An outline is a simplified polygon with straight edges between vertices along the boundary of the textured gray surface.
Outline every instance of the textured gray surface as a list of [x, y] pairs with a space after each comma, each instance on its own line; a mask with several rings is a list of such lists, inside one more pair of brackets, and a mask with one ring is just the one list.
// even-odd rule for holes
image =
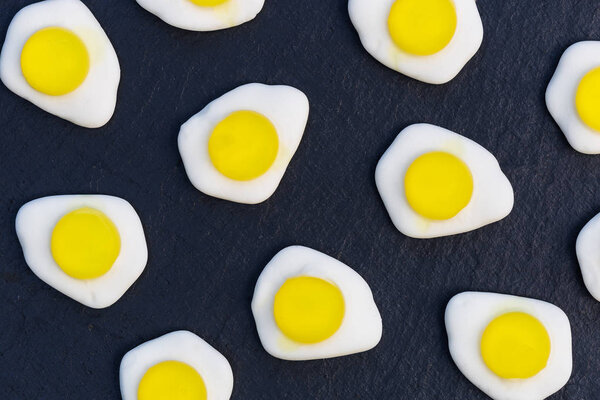
[[[175, 329], [189, 329], [208, 340], [230, 360], [235, 374], [234, 399], [486, 399], [456, 368], [448, 353], [442, 313], [449, 298], [462, 290], [488, 290], [539, 298], [560, 305], [571, 318], [574, 343], [574, 373], [568, 385], [551, 399], [593, 399], [600, 393], [600, 305], [585, 290], [574, 253], [575, 235], [600, 208], [600, 158], [573, 152], [545, 109], [542, 95], [562, 52], [575, 41], [600, 38], [600, 9], [596, 0], [508, 1], [479, 0], [486, 35], [481, 50], [454, 81], [438, 88], [410, 80], [380, 65], [363, 50], [348, 18], [345, 0], [292, 2], [269, 0], [256, 20], [241, 27], [217, 33], [192, 33], [171, 28], [129, 0], [85, 0], [106, 30], [121, 60], [122, 78], [116, 115], [106, 127], [91, 132], [50, 116], [0, 86], [0, 183], [0, 385], [3, 399], [119, 399], [118, 366], [123, 353], [142, 342]], [[425, 241], [406, 238], [395, 230], [377, 194], [373, 177], [376, 162], [401, 129], [414, 122], [435, 123], [474, 139], [495, 154], [516, 190], [514, 213], [501, 222], [465, 235]], [[303, 90], [311, 101], [311, 115], [304, 139], [275, 196], [259, 206], [245, 206], [209, 198], [196, 191], [187, 180], [175, 145], [179, 125], [217, 96], [243, 83], [253, 81], [293, 85]], [[335, 256], [356, 269], [370, 283], [385, 322], [381, 344], [370, 352], [332, 360], [295, 363], [276, 360], [263, 351], [257, 337], [249, 305], [255, 281], [266, 262], [280, 249], [291, 244], [306, 245]], [[123, 196], [137, 208], [146, 229], [151, 259], [143, 276], [117, 304], [106, 310], [90, 310], [62, 295], [36, 278], [25, 264], [14, 231], [14, 217], [21, 204], [43, 195], [82, 192]], [[31, 0], [9, 0], [0, 8], [0, 36], [4, 36], [11, 17]]]

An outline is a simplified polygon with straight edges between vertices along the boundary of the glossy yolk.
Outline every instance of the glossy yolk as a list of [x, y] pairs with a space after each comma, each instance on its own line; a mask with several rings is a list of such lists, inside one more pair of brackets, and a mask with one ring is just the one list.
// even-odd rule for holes
[[586, 74], [579, 84], [576, 95], [576, 106], [578, 114], [585, 124], [594, 130], [600, 133], [600, 67], [592, 70]]
[[188, 0], [190, 1], [194, 4], [204, 7], [212, 7], [220, 5], [229, 1], [231, 0]]
[[208, 146], [209, 155], [212, 163], [219, 172], [228, 178], [239, 181], [247, 181], [260, 177], [272, 166], [277, 156], [279, 148], [279, 138], [275, 127], [265, 116], [253, 111], [238, 111], [231, 114], [221, 121], [214, 129], [209, 139]]
[[549, 335], [541, 322], [531, 315], [521, 312], [512, 312], [499, 316], [488, 325], [483, 334], [480, 345], [483, 359], [488, 368], [498, 376], [507, 379], [525, 379], [533, 377], [546, 367], [550, 355], [551, 345]]
[[440, 51], [448, 45], [455, 34], [457, 23], [457, 14], [452, 0], [396, 0], [392, 6], [388, 19], [388, 29], [393, 41], [399, 48], [407, 53], [420, 56], [432, 55]]
[[138, 389], [138, 400], [207, 400], [207, 393], [204, 381], [200, 374], [193, 368], [187, 364], [177, 361], [166, 361], [155, 365], [147, 370], [140, 382]]
[[51, 239], [51, 250], [53, 258], [60, 268], [68, 275], [77, 279], [92, 279], [100, 277], [109, 271], [120, 253], [121, 241], [118, 230], [112, 221], [103, 213], [95, 209], [84, 207], [71, 212], [63, 216], [54, 227]]
[[447, 220], [457, 215], [470, 202], [473, 191], [473, 178], [467, 165], [457, 157], [445, 152], [430, 152], [419, 157], [409, 166], [404, 179], [404, 187], [407, 200], [412, 209], [423, 217], [434, 220]]
[[333, 284], [320, 278], [302, 276], [288, 279], [280, 288], [274, 297], [274, 317], [277, 325], [286, 337], [296, 342], [308, 344], [317, 343], [329, 338], [338, 330], [342, 323], [345, 312], [344, 298], [339, 288]]
[[21, 54], [21, 68], [24, 77], [31, 87], [42, 93], [53, 96], [59, 96], [67, 94], [75, 90], [83, 83], [87, 76], [90, 68], [90, 60], [86, 46], [80, 38], [69, 30], [58, 27], [50, 27], [39, 30], [26, 41]]

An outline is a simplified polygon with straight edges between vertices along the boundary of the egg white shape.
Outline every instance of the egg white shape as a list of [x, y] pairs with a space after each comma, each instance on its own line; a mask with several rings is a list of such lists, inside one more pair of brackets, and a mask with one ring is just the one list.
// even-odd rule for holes
[[[381, 158], [376, 168], [375, 178], [377, 187], [386, 208], [396, 228], [405, 235], [415, 238], [432, 238], [462, 233], [476, 229], [504, 218], [511, 212], [514, 202], [514, 193], [510, 183], [502, 171], [495, 157], [488, 151], [474, 141], [446, 129], [428, 124], [416, 124], [403, 129]], [[442, 151], [458, 157], [469, 167], [473, 180], [473, 192], [470, 202], [454, 217], [447, 220], [430, 220], [415, 212], [407, 201], [404, 191], [404, 178], [407, 170], [415, 159], [424, 154], [432, 151]]]
[[[216, 99], [182, 125], [178, 139], [179, 150], [189, 179], [196, 188], [207, 195], [240, 203], [255, 204], [265, 201], [274, 193], [301, 141], [308, 118], [309, 104], [307, 97], [299, 90], [285, 85], [273, 86], [256, 83], [251, 83], [239, 87]], [[254, 111], [268, 118], [275, 127], [279, 138], [279, 151], [272, 166], [262, 175], [250, 181], [236, 181], [225, 176], [216, 169], [210, 158], [208, 150], [208, 141], [216, 125], [233, 112], [242, 110]]]
[[240, 25], [255, 18], [258, 13], [262, 10], [264, 4], [264, 0], [230, 0], [220, 5], [209, 7], [196, 5], [189, 0], [136, 0], [139, 5], [165, 22], [176, 27], [192, 31], [211, 31], [224, 29]]
[[188, 331], [175, 331], [142, 344], [128, 352], [123, 358], [120, 365], [120, 387], [123, 400], [137, 400], [137, 392], [139, 384], [147, 370], [156, 364], [167, 361], [178, 361], [186, 364], [195, 369], [203, 379], [206, 389], [208, 400], [229, 400], [233, 389], [233, 374], [229, 363], [225, 357], [205, 341], [196, 335]]
[[576, 242], [576, 253], [583, 277], [584, 282], [586, 287], [590, 293], [596, 300], [600, 301], [600, 214], [598, 214], [584, 226], [579, 235]]
[[[106, 124], [112, 116], [116, 106], [118, 86], [120, 79], [120, 66], [114, 48], [102, 28], [89, 9], [80, 0], [45, 0], [30, 5], [20, 10], [15, 16], [10, 24], [0, 56], [0, 78], [7, 88], [16, 94], [48, 112], [78, 125], [89, 128], [97, 128]], [[41, 29], [50, 26], [62, 27], [75, 33], [85, 44], [90, 58], [90, 68], [87, 76], [81, 85], [70, 93], [59, 96], [51, 96], [40, 92], [31, 87], [23, 75], [20, 62], [22, 49], [29, 37]]]
[[[378, 344], [382, 335], [382, 320], [368, 284], [358, 273], [343, 263], [318, 251], [302, 246], [290, 246], [280, 251], [265, 267], [257, 281], [251, 306], [261, 343], [267, 352], [277, 358], [288, 360], [302, 360], [321, 359], [342, 356], [370, 350]], [[297, 343], [286, 337], [277, 326], [273, 313], [273, 307], [275, 294], [287, 279], [300, 276], [316, 277], [333, 283], [341, 290], [345, 303], [345, 314], [340, 327], [333, 335], [324, 341], [312, 344]]]
[[[27, 203], [18, 210], [15, 224], [17, 236], [22, 247], [25, 260], [30, 268], [42, 281], [71, 298], [91, 308], [105, 308], [115, 303], [139, 277], [146, 266], [148, 254], [144, 232], [140, 219], [133, 207], [125, 199], [104, 195], [61, 195], [41, 198]], [[68, 275], [58, 266], [53, 257], [50, 246], [53, 229], [60, 219], [66, 214], [82, 207], [88, 207], [101, 211], [111, 220], [118, 230], [121, 241], [120, 252], [112, 267], [106, 274], [94, 279], [84, 280], [74, 278]]]
[[572, 45], [565, 51], [560, 60], [557, 68], [546, 90], [545, 99], [548, 110], [562, 131], [570, 145], [577, 151], [586, 154], [600, 154], [600, 134], [585, 124], [578, 114], [575, 100], [578, 87], [581, 80], [589, 71], [600, 66], [600, 41], [584, 41]]
[[[465, 292], [452, 297], [446, 309], [445, 318], [450, 354], [459, 369], [467, 379], [494, 400], [543, 400], [559, 390], [567, 383], [572, 371], [572, 352], [570, 324], [568, 318], [561, 309], [552, 304], [538, 300], [494, 293], [472, 292]], [[494, 374], [484, 363], [480, 350], [481, 337], [487, 326], [496, 317], [509, 312], [524, 312], [534, 317], [542, 323], [546, 329], [551, 341], [551, 351], [547, 366], [536, 375], [528, 379], [503, 379]]]
[[358, 33], [363, 46], [374, 58], [388, 67], [414, 79], [431, 84], [444, 84], [455, 78], [468, 62], [476, 53], [480, 47], [483, 39], [483, 27], [480, 15], [477, 8], [475, 0], [453, 0], [456, 12], [457, 22], [455, 34], [447, 46], [437, 53], [426, 56], [413, 55], [402, 50], [394, 43], [388, 29], [387, 19], [395, 0], [349, 0], [348, 8], [351, 21]]

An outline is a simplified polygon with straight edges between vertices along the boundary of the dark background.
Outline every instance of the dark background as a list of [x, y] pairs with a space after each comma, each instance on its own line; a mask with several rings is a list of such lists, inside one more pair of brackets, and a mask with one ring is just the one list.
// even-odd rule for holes
[[[577, 233], [600, 209], [600, 158], [574, 152], [546, 110], [543, 93], [563, 51], [578, 40], [600, 39], [600, 7], [597, 0], [561, 1], [479, 0], [486, 35], [481, 49], [456, 79], [443, 86], [426, 85], [381, 66], [363, 49], [349, 19], [346, 0], [268, 1], [256, 19], [242, 26], [215, 33], [191, 33], [171, 27], [129, 0], [84, 0], [108, 34], [120, 58], [122, 73], [117, 109], [110, 123], [99, 130], [86, 130], [46, 113], [0, 86], [0, 385], [3, 399], [119, 399], [118, 363], [130, 348], [175, 329], [189, 329], [204, 338], [229, 359], [235, 375], [233, 399], [481, 399], [487, 398], [461, 375], [449, 356], [443, 318], [446, 302], [463, 290], [494, 291], [542, 299], [558, 305], [569, 315], [573, 329], [574, 369], [568, 385], [551, 399], [592, 399], [600, 394], [600, 306], [585, 289], [574, 253]], [[375, 189], [375, 164], [400, 130], [417, 121], [437, 124], [476, 140], [496, 156], [516, 191], [515, 209], [505, 220], [470, 233], [432, 240], [416, 240], [403, 236], [393, 226]], [[292, 85], [304, 91], [311, 101], [311, 116], [302, 142], [277, 192], [264, 204], [248, 206], [215, 199], [196, 191], [187, 179], [175, 144], [180, 125], [212, 100], [239, 85], [253, 81]], [[353, 267], [369, 282], [385, 323], [382, 341], [373, 351], [325, 361], [287, 362], [270, 357], [260, 345], [249, 306], [255, 283], [260, 271], [278, 250], [297, 243], [328, 253]], [[14, 229], [15, 214], [23, 203], [45, 195], [98, 192], [123, 197], [135, 206], [145, 227], [150, 255], [146, 271], [118, 303], [105, 310], [88, 309], [43, 283], [26, 266]], [[12, 16], [32, 0], [8, 0], [0, 8], [0, 34], [3, 38]]]

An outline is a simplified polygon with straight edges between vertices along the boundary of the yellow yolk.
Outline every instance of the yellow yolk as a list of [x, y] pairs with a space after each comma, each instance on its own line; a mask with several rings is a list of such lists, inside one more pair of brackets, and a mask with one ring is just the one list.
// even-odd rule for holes
[[63, 216], [55, 226], [51, 238], [51, 250], [54, 260], [63, 271], [70, 276], [77, 279], [92, 279], [100, 277], [109, 271], [120, 253], [121, 242], [119, 233], [113, 222], [103, 213], [92, 208], [84, 207], [71, 212]]
[[455, 34], [457, 23], [457, 14], [452, 0], [396, 0], [392, 6], [388, 19], [388, 29], [394, 43], [402, 50], [410, 54], [422, 56], [431, 55], [440, 51], [448, 45]]
[[207, 394], [205, 384], [200, 374], [192, 367], [184, 363], [176, 361], [166, 361], [155, 365], [147, 370], [140, 382], [138, 389], [138, 400], [207, 400]]
[[592, 70], [586, 74], [579, 84], [576, 95], [576, 106], [579, 116], [587, 126], [596, 131], [600, 132], [600, 67]]
[[275, 127], [265, 116], [253, 111], [238, 111], [229, 115], [214, 128], [208, 143], [208, 148], [210, 159], [217, 170], [228, 178], [239, 181], [247, 181], [257, 178], [262, 175], [271, 167], [275, 160], [279, 149], [279, 138]]
[[345, 305], [343, 296], [339, 288], [333, 284], [320, 278], [302, 276], [288, 279], [280, 288], [274, 297], [274, 317], [277, 325], [286, 337], [294, 341], [307, 344], [320, 342], [332, 336], [340, 328], [345, 312]]
[[85, 45], [79, 37], [69, 30], [58, 27], [48, 27], [38, 31], [29, 38], [22, 49], [21, 58], [21, 68], [24, 77], [31, 87], [42, 93], [53, 96], [65, 95], [75, 90], [84, 82], [88, 74], [90, 66], [89, 54]]
[[190, 1], [194, 4], [205, 7], [212, 7], [220, 5], [225, 3], [230, 0], [188, 0]]
[[430, 152], [419, 157], [409, 166], [404, 179], [405, 194], [408, 202], [412, 209], [423, 217], [434, 220], [447, 220], [457, 215], [470, 201], [473, 191], [473, 180], [472, 175], [467, 165], [457, 157], [445, 152]]
[[483, 359], [488, 368], [498, 376], [507, 379], [525, 379], [533, 377], [546, 367], [550, 355], [551, 345], [549, 335], [541, 322], [531, 315], [521, 312], [512, 312], [499, 316], [488, 325], [483, 334], [480, 345]]

